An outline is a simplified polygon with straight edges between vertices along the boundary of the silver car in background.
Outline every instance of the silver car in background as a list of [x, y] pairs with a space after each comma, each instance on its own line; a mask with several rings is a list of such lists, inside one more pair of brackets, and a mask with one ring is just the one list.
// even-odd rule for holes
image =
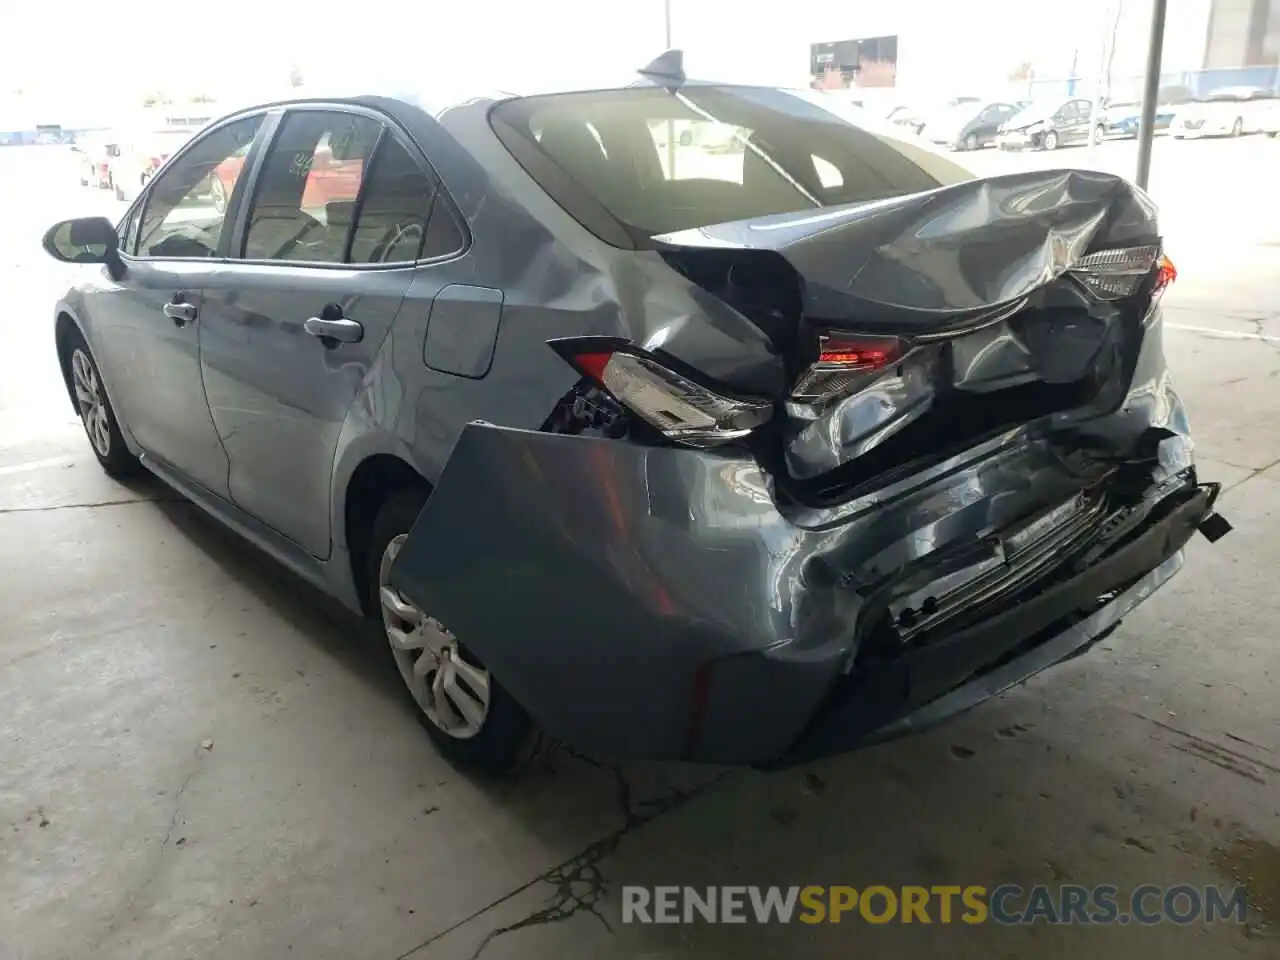
[[[1197, 478], [1185, 414], [1163, 363], [1159, 299], [1173, 277], [1150, 200], [1131, 184], [1107, 174], [1060, 169], [980, 179], [910, 134], [816, 92], [728, 86], [669, 76], [626, 88], [465, 102], [433, 115], [415, 101], [377, 97], [276, 103], [213, 123], [162, 165], [118, 224], [91, 217], [54, 224], [44, 239], [51, 256], [86, 265], [54, 310], [52, 333], [68, 389], [101, 466], [118, 477], [142, 466], [377, 626], [431, 737], [448, 756], [477, 770], [507, 768], [524, 753], [534, 730], [608, 756], [775, 765], [834, 753], [930, 725], [1092, 645], [1176, 572], [1195, 530], [1216, 538], [1228, 527], [1212, 510], [1218, 488]], [[693, 130], [685, 145], [660, 132]]]

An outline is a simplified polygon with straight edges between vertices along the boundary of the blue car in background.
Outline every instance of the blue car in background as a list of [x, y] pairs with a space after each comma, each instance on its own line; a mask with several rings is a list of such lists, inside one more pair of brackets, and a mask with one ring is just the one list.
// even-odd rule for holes
[[[1112, 105], [1107, 107], [1099, 124], [1098, 136], [1108, 138], [1136, 138], [1139, 132], [1141, 113], [1141, 103], [1126, 102]], [[1173, 104], [1161, 104], [1157, 109], [1154, 126], [1156, 133], [1167, 131], [1173, 120], [1176, 110]]]

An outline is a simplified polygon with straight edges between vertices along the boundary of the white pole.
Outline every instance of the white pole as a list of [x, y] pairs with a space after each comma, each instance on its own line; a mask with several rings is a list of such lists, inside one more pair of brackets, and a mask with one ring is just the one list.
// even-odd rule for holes
[[[676, 159], [675, 154], [675, 143], [674, 120], [667, 120], [667, 175], [669, 180], [674, 180]], [[672, 33], [671, 0], [664, 0], [664, 22], [665, 44], [664, 52], [672, 48]]]
[[1102, 114], [1102, 90], [1106, 77], [1107, 65], [1114, 47], [1123, 0], [1109, 0], [1105, 13], [1107, 26], [1104, 35], [1100, 58], [1093, 91], [1088, 145], [1087, 162], [1092, 164], [1097, 144], [1101, 139], [1099, 129], [1105, 130]]

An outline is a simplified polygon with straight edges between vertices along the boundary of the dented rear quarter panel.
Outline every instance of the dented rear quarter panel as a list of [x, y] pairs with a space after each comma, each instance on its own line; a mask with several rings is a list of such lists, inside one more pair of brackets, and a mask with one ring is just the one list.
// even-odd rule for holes
[[[1096, 481], [1090, 467], [1063, 458], [1054, 431], [1092, 431], [1102, 444], [1118, 451], [1153, 425], [1170, 429], [1169, 471], [1191, 464], [1184, 418], [1160, 356], [1157, 317], [1112, 412], [1081, 424], [1079, 415], [1009, 430], [924, 471], [830, 508], [779, 506], [772, 480], [753, 457], [540, 433], [537, 428], [578, 378], [545, 343], [564, 336], [611, 335], [663, 349], [724, 381], [780, 386], [782, 365], [756, 327], [675, 273], [654, 250], [623, 250], [603, 244], [537, 188], [489, 130], [483, 104], [444, 113], [429, 151], [469, 227], [473, 243], [454, 268], [454, 280], [502, 290], [502, 316], [492, 364], [483, 378], [460, 378], [428, 369], [422, 360], [429, 315], [401, 317], [369, 376], [340, 453], [340, 475], [381, 442], [404, 451], [436, 488], [393, 568], [394, 585], [454, 631], [550, 734], [609, 755], [753, 762], [778, 756], [796, 739], [835, 680], [851, 667], [863, 594], [856, 589], [917, 559], [1007, 525]], [[1052, 213], [1039, 217], [1041, 236], [1028, 240], [1020, 277], [1058, 276], [1104, 225], [1118, 235], [1144, 222], [1109, 184], [1041, 174], [1042, 192], [1085, 191], [1067, 223], [1066, 253], [1052, 237]], [[1025, 294], [1027, 281], [975, 277], [960, 245], [950, 246], [951, 271], [964, 267], [968, 301], [899, 304], [912, 313]], [[990, 188], [966, 187], [970, 216], [992, 206]], [[915, 289], [944, 290], [943, 273], [919, 270]], [[1018, 196], [1035, 195], [1035, 179], [1023, 179]], [[826, 289], [824, 302], [852, 302]]]

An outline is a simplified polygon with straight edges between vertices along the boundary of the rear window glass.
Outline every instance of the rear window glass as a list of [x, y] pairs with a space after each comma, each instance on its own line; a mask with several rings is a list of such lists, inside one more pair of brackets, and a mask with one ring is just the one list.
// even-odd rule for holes
[[651, 236], [700, 226], [837, 205], [881, 200], [972, 179], [972, 174], [898, 126], [870, 116], [821, 92], [697, 85], [672, 92], [657, 88], [637, 88], [514, 99], [498, 104], [491, 115], [495, 132], [533, 178], [561, 205], [604, 239], [615, 242], [618, 223], [634, 243]]

